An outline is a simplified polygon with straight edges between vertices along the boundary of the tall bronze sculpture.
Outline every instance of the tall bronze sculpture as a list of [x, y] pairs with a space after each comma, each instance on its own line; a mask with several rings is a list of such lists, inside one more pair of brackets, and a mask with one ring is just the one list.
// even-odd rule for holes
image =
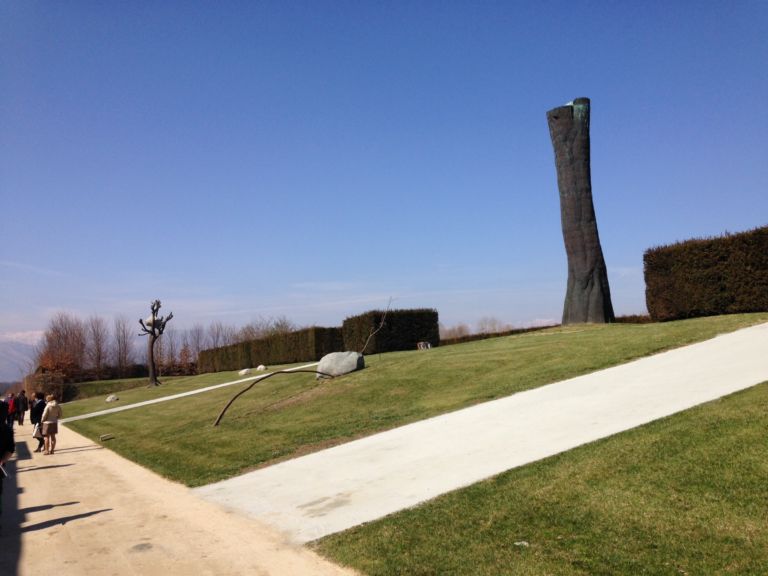
[[172, 311], [167, 317], [158, 316], [159, 309], [161, 308], [161, 304], [160, 300], [156, 300], [151, 303], [151, 315], [145, 320], [139, 318], [139, 322], [142, 328], [140, 335], [148, 335], [147, 359], [149, 378], [149, 386], [158, 386], [161, 384], [157, 377], [157, 370], [154, 355], [154, 346], [156, 341], [164, 332], [166, 325], [173, 317]]
[[595, 323], [613, 322], [614, 318], [606, 267], [599, 239], [592, 197], [590, 162], [590, 99], [578, 98], [567, 105], [555, 108], [546, 113], [555, 156], [561, 211], [561, 222], [568, 263], [568, 280], [562, 322], [566, 324], [590, 322]]

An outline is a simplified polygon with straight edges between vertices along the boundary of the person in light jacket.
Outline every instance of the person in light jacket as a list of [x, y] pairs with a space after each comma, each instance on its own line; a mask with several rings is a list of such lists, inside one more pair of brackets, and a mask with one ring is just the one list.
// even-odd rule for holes
[[56, 443], [56, 435], [58, 431], [58, 422], [62, 415], [62, 410], [56, 400], [55, 395], [49, 394], [46, 398], [47, 402], [41, 418], [42, 422], [42, 431], [44, 438], [45, 455], [54, 454]]

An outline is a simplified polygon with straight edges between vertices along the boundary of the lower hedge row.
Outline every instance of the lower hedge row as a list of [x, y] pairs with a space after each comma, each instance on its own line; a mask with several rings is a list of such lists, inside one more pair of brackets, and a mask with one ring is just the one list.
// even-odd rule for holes
[[198, 373], [234, 370], [261, 365], [268, 365], [315, 361], [328, 353], [345, 350], [362, 351], [367, 354], [415, 349], [418, 342], [428, 342], [433, 346], [439, 345], [438, 312], [432, 309], [372, 311], [345, 320], [342, 328], [313, 327], [293, 332], [273, 335], [267, 338], [239, 343], [217, 348], [201, 351], [198, 360]]
[[198, 360], [198, 373], [232, 370], [261, 365], [280, 364], [317, 360], [327, 353], [343, 350], [342, 332], [340, 328], [312, 327], [293, 332], [273, 335], [263, 339], [248, 341], [217, 348], [201, 351]]

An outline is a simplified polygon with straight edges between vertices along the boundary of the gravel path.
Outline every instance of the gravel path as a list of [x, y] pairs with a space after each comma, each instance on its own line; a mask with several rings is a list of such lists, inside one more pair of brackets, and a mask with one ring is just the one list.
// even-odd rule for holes
[[10, 477], [4, 481], [3, 513], [0, 517], [0, 574], [20, 576], [195, 576], [288, 575], [351, 576], [354, 572], [342, 569], [304, 548], [289, 544], [280, 534], [258, 521], [201, 500], [187, 487], [168, 481], [62, 426], [56, 453], [49, 456], [31, 452], [38, 442], [30, 437], [32, 427], [28, 424], [16, 429], [17, 459], [8, 464]]

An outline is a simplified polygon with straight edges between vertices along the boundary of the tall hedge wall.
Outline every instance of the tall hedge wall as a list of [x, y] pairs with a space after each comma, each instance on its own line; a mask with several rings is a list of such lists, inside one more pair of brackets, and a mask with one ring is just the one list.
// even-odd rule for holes
[[343, 350], [343, 341], [341, 328], [312, 327], [290, 333], [278, 334], [262, 339], [201, 351], [199, 355], [198, 366], [199, 373], [236, 370], [261, 364], [267, 365], [319, 360], [324, 354]]
[[382, 329], [372, 337], [365, 351], [366, 354], [403, 350], [414, 350], [419, 341], [428, 341], [432, 346], [436, 346], [440, 343], [437, 311], [433, 309], [412, 309], [408, 310], [391, 310], [387, 312], [379, 310], [370, 311], [363, 314], [345, 319], [342, 329], [344, 340], [344, 346], [346, 350], [361, 351], [369, 335], [378, 328], [385, 313], [386, 317]]
[[662, 321], [720, 314], [768, 311], [768, 226], [742, 233], [726, 235], [718, 238], [690, 240], [672, 245], [649, 249], [644, 256], [644, 268], [646, 287], [646, 302], [649, 313], [654, 320]]

